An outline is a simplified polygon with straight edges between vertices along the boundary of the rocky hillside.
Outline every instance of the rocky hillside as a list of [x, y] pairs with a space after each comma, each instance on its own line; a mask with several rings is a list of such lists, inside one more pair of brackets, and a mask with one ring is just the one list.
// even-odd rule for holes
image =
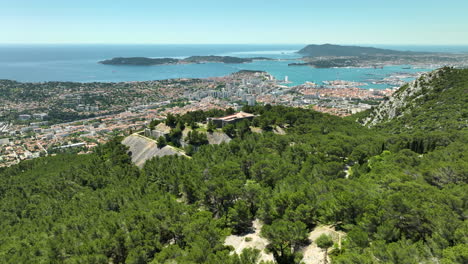
[[395, 130], [406, 130], [416, 128], [432, 130], [460, 129], [468, 127], [468, 69], [455, 69], [446, 67], [423, 75], [418, 79], [403, 86], [392, 96], [377, 107], [366, 117], [360, 122], [369, 127], [378, 126], [390, 126]]

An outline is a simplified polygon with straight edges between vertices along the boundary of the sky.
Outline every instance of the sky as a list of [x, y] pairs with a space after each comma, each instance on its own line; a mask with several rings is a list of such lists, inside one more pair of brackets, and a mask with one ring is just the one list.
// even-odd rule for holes
[[111, 43], [119, 44], [130, 43], [153, 44], [319, 44], [325, 43], [349, 44], [468, 45], [468, 0], [286, 0], [138, 0], [0, 0], [0, 43]]

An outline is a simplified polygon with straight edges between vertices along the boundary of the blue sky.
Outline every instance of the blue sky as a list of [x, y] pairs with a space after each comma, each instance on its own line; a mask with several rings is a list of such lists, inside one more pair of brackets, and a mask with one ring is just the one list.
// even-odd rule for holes
[[0, 0], [0, 43], [157, 43], [204, 44], [217, 43], [279, 44], [289, 43], [385, 44], [468, 45], [468, 0], [325, 0], [291, 0], [287, 1], [239, 0], [100, 0]]

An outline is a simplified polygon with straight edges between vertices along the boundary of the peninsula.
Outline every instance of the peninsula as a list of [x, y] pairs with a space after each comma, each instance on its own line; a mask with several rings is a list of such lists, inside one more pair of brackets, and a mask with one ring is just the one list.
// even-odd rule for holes
[[468, 65], [468, 54], [442, 53], [404, 51], [384, 49], [370, 47], [350, 46], [346, 46], [327, 44], [322, 45], [308, 45], [296, 53], [303, 55], [302, 62], [290, 63], [289, 66], [310, 66], [316, 68], [329, 68], [352, 67], [382, 67], [392, 65], [411, 65], [417, 67], [423, 67], [436, 68], [444, 66], [464, 67]]
[[311, 44], [296, 52], [307, 57], [340, 56], [366, 56], [389, 55], [413, 55], [430, 54], [432, 53], [424, 52], [402, 51], [393, 50], [389, 49], [383, 49], [371, 47], [351, 46], [344, 46], [340, 45], [326, 44], [321, 45]]
[[118, 57], [107, 60], [102, 61], [98, 62], [102, 64], [113, 65], [129, 65], [144, 66], [159, 65], [182, 64], [189, 64], [212, 63], [222, 63], [231, 64], [244, 63], [248, 63], [252, 62], [256, 60], [272, 60], [274, 59], [263, 57], [243, 58], [227, 56], [216, 56], [212, 55], [210, 56], [194, 56], [188, 57], [184, 59], [166, 58], [158, 58], [136, 57]]

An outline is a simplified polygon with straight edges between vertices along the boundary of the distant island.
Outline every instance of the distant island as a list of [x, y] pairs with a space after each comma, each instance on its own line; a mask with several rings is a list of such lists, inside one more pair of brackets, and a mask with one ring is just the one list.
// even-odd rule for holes
[[252, 62], [256, 60], [272, 60], [274, 59], [263, 57], [243, 58], [227, 56], [192, 56], [184, 59], [166, 58], [158, 58], [136, 57], [118, 57], [107, 60], [101, 61], [98, 63], [109, 65], [131, 65], [146, 66], [157, 65], [180, 64], [187, 64], [210, 63], [224, 63], [229, 64], [248, 63]]
[[429, 52], [400, 51], [388, 49], [383, 49], [372, 47], [350, 46], [345, 46], [329, 44], [322, 45], [308, 45], [296, 53], [303, 55], [302, 62], [298, 62], [287, 64], [290, 66], [310, 66], [316, 68], [332, 68], [355, 67], [374, 67], [379, 68], [391, 65], [410, 65], [420, 67], [438, 68], [444, 66], [466, 67], [468, 64], [468, 54], [435, 53]]

